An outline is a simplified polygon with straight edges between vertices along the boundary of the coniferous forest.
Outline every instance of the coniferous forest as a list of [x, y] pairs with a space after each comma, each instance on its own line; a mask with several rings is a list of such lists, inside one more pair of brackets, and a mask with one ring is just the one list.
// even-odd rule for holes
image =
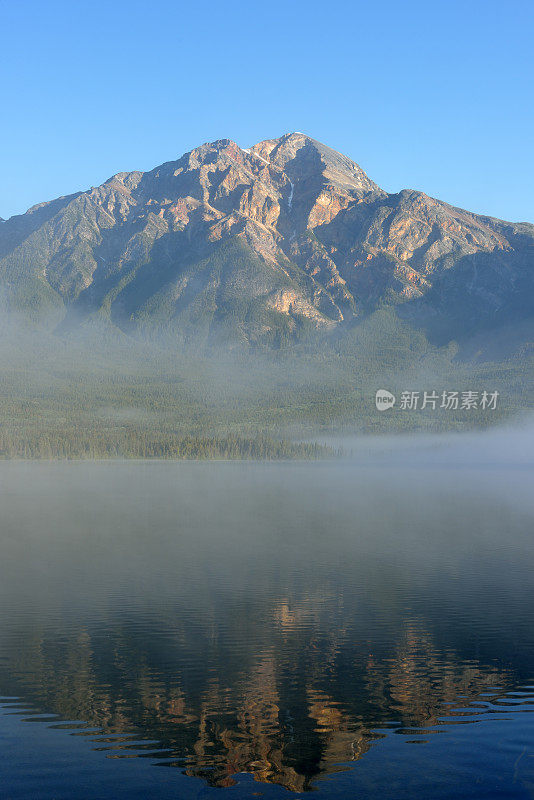
[[[376, 313], [349, 336], [318, 348], [315, 342], [276, 351], [214, 351], [197, 353], [165, 343], [113, 335], [102, 330], [86, 332], [83, 338], [63, 338], [53, 333], [39, 334], [25, 327], [5, 329], [0, 348], [0, 458], [63, 459], [139, 458], [190, 459], [271, 459], [327, 457], [340, 451], [342, 439], [354, 435], [425, 431], [456, 431], [485, 428], [513, 418], [533, 405], [531, 356], [527, 353], [505, 358], [461, 359], [453, 342], [442, 348], [433, 345], [420, 333], [401, 323], [388, 311]], [[481, 393], [498, 391], [496, 408], [454, 408], [428, 407], [402, 408], [402, 392], [436, 393], [440, 401], [444, 390]], [[396, 408], [383, 412], [375, 409], [376, 390], [388, 389], [397, 396]]]

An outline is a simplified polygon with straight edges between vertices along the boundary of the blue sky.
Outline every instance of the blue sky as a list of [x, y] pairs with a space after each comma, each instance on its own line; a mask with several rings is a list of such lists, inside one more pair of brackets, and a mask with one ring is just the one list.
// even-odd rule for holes
[[0, 216], [6, 218], [40, 201], [97, 185], [119, 170], [149, 169], [211, 139], [230, 138], [244, 146], [294, 130], [305, 132], [353, 158], [387, 191], [415, 188], [459, 206], [508, 219], [534, 221], [534, 59], [533, 55], [534, 3], [529, 0], [447, 0], [313, 3], [309, 2], [189, 2], [101, 0], [0, 0], [1, 159]]

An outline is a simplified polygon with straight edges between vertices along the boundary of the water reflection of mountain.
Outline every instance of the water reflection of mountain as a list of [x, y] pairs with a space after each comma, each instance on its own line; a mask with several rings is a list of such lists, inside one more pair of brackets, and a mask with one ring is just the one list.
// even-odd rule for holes
[[97, 727], [108, 756], [144, 753], [141, 739], [156, 742], [162, 758], [218, 787], [231, 785], [239, 771], [296, 790], [310, 789], [315, 779], [365, 755], [385, 731], [403, 731], [408, 738], [431, 728], [450, 710], [444, 703], [473, 703], [491, 686], [500, 692], [530, 676], [534, 659], [531, 619], [533, 567], [532, 510], [530, 482], [523, 494], [516, 475], [514, 503], [502, 501], [500, 476], [472, 477], [414, 469], [408, 474], [350, 470], [348, 466], [191, 465], [11, 466], [0, 487], [0, 693], [19, 697], [34, 708]]
[[[315, 777], [342, 769], [341, 764], [361, 758], [380, 737], [380, 726], [391, 727], [391, 721], [409, 733], [435, 725], [447, 710], [443, 703], [459, 701], [464, 706], [495, 685], [500, 691], [510, 685], [510, 675], [490, 665], [462, 662], [454, 652], [440, 650], [421, 620], [407, 620], [390, 654], [375, 655], [372, 640], [352, 642], [345, 631], [327, 632], [310, 624], [303, 644], [303, 622], [314, 616], [313, 598], [292, 609], [284, 599], [273, 604], [277, 635], [271, 643], [230, 664], [212, 652], [209, 661], [200, 662], [179, 643], [157, 654], [126, 626], [103, 633], [84, 629], [64, 635], [35, 631], [17, 639], [1, 667], [1, 687], [19, 695], [39, 709], [59, 714], [63, 719], [83, 721], [98, 728], [105, 740], [98, 745], [124, 753], [124, 747], [136, 751], [135, 736], [157, 741], [162, 751], [189, 775], [199, 776], [214, 786], [233, 786], [235, 773], [251, 772], [258, 781], [276, 783], [298, 792], [310, 788]], [[321, 598], [321, 613], [323, 617], [325, 598]], [[123, 733], [123, 743], [113, 737]]]

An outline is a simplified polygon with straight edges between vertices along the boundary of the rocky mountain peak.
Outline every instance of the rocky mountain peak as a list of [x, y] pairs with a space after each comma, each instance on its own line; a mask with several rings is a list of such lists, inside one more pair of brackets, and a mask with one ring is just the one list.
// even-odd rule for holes
[[0, 287], [11, 303], [53, 308], [75, 319], [102, 312], [124, 331], [151, 324], [177, 327], [185, 337], [215, 337], [221, 325], [248, 343], [295, 335], [301, 325], [331, 329], [342, 323], [346, 326], [379, 305], [424, 302], [448, 313], [465, 305], [490, 318], [527, 297], [532, 280], [534, 226], [506, 223], [460, 210], [413, 190], [387, 195], [354, 161], [303, 133], [294, 132], [244, 148], [228, 138], [207, 143], [148, 172], [119, 172], [101, 186], [33, 207], [25, 214], [0, 223]]
[[350, 159], [307, 135], [299, 132], [293, 132], [278, 138], [262, 141], [250, 149], [266, 161], [287, 172], [289, 176], [295, 179], [309, 178], [313, 175], [321, 178], [323, 183], [341, 191], [353, 193], [361, 197], [369, 192], [383, 192], [366, 174], [361, 167]]

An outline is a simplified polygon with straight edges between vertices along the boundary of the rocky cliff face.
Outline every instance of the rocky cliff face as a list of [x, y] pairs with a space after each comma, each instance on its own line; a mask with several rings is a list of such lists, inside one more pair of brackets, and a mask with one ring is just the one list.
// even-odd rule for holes
[[244, 149], [228, 139], [206, 144], [149, 172], [118, 173], [100, 187], [33, 207], [25, 214], [0, 223], [0, 279], [5, 303], [53, 320], [66, 330], [93, 315], [103, 315], [127, 333], [148, 327], [172, 331], [186, 339], [211, 343], [240, 342], [276, 344], [309, 329], [335, 330], [347, 326], [382, 304], [404, 304], [402, 312], [425, 320], [433, 316], [458, 324], [458, 311], [476, 321], [529, 315], [533, 293], [534, 225], [509, 223], [471, 214], [412, 190], [388, 195], [354, 162], [303, 134], [294, 133]]

